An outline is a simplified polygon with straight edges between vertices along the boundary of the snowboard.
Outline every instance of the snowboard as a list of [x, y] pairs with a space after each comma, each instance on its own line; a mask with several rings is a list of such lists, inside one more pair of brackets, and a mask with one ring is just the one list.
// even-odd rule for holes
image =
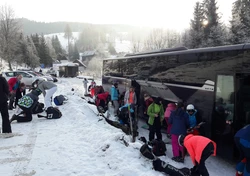
[[104, 116], [103, 116], [106, 122], [112, 126], [116, 127], [117, 128], [122, 130], [125, 134], [129, 135], [130, 130], [128, 126], [120, 124], [119, 122], [115, 121], [113, 121], [109, 119]]

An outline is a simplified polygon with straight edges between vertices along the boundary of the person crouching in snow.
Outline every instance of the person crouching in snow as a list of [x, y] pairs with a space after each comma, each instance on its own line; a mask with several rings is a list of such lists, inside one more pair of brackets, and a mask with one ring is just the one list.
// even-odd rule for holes
[[53, 94], [57, 91], [57, 85], [51, 82], [43, 80], [38, 79], [36, 80], [32, 83], [32, 87], [36, 87], [41, 90], [44, 96], [44, 100], [45, 108], [47, 109], [52, 106], [52, 98]]
[[[15, 112], [15, 113], [10, 120], [10, 122], [17, 120], [17, 122], [27, 122], [32, 121], [32, 111], [34, 107], [36, 107], [39, 98], [37, 97], [43, 92], [39, 89], [34, 89], [36, 90], [32, 90], [31, 93], [24, 95], [18, 102], [18, 106]], [[23, 114], [23, 116], [19, 116], [22, 114]]]
[[176, 104], [174, 103], [169, 103], [165, 111], [164, 116], [165, 119], [167, 124], [167, 137], [170, 138], [171, 138], [171, 133], [170, 135], [171, 126], [173, 125], [169, 124], [168, 120], [173, 110], [174, 111], [176, 108]]
[[162, 140], [161, 128], [162, 122], [164, 119], [164, 111], [162, 103], [161, 105], [161, 100], [158, 96], [157, 98], [155, 98], [153, 103], [148, 107], [147, 113], [149, 117], [148, 121], [149, 129], [149, 140], [150, 142], [155, 138], [155, 134], [156, 132], [157, 140]]
[[237, 132], [234, 137], [235, 143], [240, 153], [240, 162], [237, 164], [236, 169], [237, 171], [236, 176], [250, 176], [250, 125], [248, 125], [244, 127]]
[[130, 112], [131, 118], [135, 118], [134, 109], [135, 109], [135, 105], [133, 104], [125, 104], [125, 105], [119, 108], [119, 116], [118, 114], [120, 124], [124, 125], [126, 125], [124, 124], [129, 125], [128, 118], [129, 120], [129, 110]]
[[194, 134], [190, 134], [186, 136], [184, 135], [180, 135], [178, 139], [178, 142], [180, 146], [184, 146], [187, 150], [194, 165], [193, 169], [192, 167], [191, 170], [191, 175], [198, 176], [209, 176], [208, 170], [207, 169], [205, 165], [205, 162], [209, 156], [214, 155], [212, 156], [216, 156], [216, 143], [208, 138], [202, 136], [192, 135]]

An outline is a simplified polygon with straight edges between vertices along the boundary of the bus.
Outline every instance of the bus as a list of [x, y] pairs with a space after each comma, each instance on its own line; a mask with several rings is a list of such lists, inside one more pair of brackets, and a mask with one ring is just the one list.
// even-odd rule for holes
[[217, 154], [228, 160], [234, 160], [238, 155], [237, 150], [235, 146], [233, 137], [236, 132], [245, 125], [250, 123], [250, 43], [243, 44], [224, 46], [193, 49], [189, 49], [182, 47], [171, 49], [165, 49], [156, 51], [133, 54], [129, 54], [122, 57], [103, 60], [103, 68], [102, 83], [105, 90], [108, 92], [114, 82], [119, 83], [119, 92], [124, 92], [130, 86], [135, 87], [137, 97], [141, 97], [145, 92], [154, 97], [160, 97], [167, 102], [177, 102], [181, 101], [195, 105], [205, 123], [205, 135], [213, 140], [217, 143]]

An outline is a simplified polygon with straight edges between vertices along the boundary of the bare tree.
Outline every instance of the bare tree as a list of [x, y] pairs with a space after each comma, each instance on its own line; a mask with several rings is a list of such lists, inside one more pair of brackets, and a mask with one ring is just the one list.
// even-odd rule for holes
[[131, 53], [136, 53], [141, 52], [143, 48], [143, 44], [141, 38], [135, 35], [132, 35], [131, 39], [130, 50], [133, 52]]
[[157, 28], [158, 29], [153, 29], [150, 33], [148, 37], [144, 42], [144, 46], [145, 50], [155, 50], [165, 48], [167, 44], [167, 38], [165, 34], [165, 31], [163, 29]]
[[14, 11], [10, 6], [4, 5], [5, 6], [0, 6], [0, 55], [3, 59], [7, 61], [9, 65], [9, 69], [12, 70], [12, 68], [11, 63], [14, 61], [15, 57], [15, 52], [17, 45], [18, 38], [20, 33], [20, 26], [18, 23], [18, 22], [15, 17]]

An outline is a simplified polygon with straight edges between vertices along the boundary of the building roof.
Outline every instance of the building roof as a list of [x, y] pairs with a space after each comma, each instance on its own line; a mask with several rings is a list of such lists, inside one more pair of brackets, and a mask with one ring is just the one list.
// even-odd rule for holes
[[81, 60], [76, 60], [72, 63], [78, 63], [80, 65], [78, 66], [82, 66], [86, 68], [88, 67], [84, 64], [83, 63]]
[[87, 56], [94, 56], [96, 51], [95, 50], [93, 51], [85, 51], [79, 55], [86, 57]]

